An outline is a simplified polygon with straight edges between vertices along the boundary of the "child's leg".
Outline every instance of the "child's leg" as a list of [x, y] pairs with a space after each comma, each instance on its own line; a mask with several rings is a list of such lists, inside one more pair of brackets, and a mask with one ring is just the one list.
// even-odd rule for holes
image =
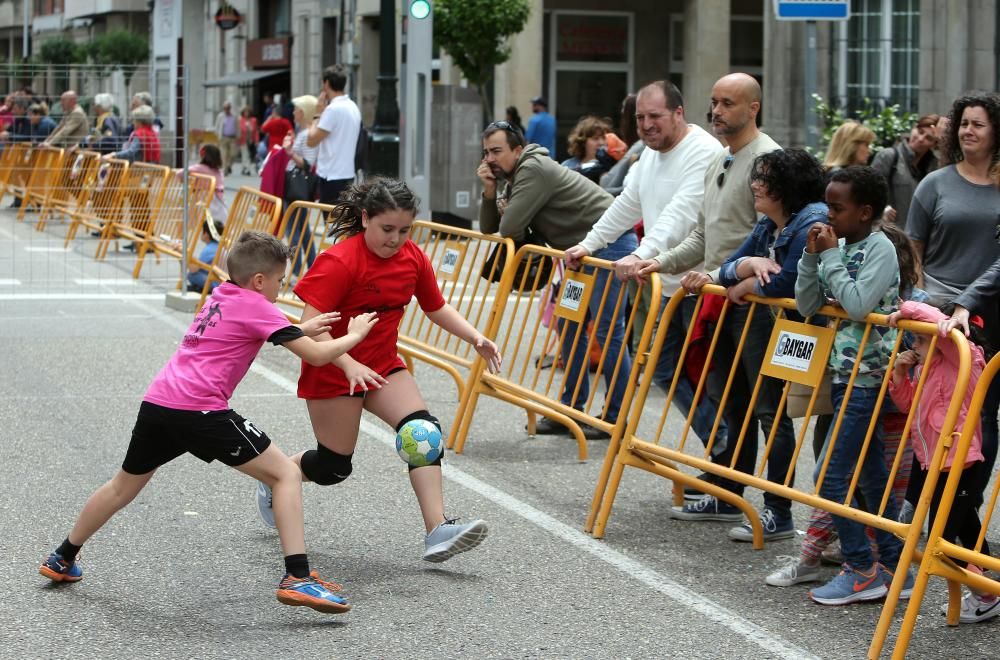
[[[873, 514], [879, 514], [879, 508], [889, 486], [889, 468], [886, 463], [888, 454], [883, 445], [882, 438], [882, 425], [877, 425], [871, 440], [858, 481], [857, 490], [864, 502], [863, 508]], [[884, 565], [894, 571], [902, 548], [902, 542], [894, 535], [876, 527], [874, 534], [878, 549], [878, 560]], [[898, 508], [894, 494], [891, 490], [890, 495], [886, 500], [885, 508], [881, 515], [891, 520], [896, 520], [898, 516]]]
[[820, 509], [813, 509], [810, 518], [805, 537], [800, 548], [800, 561], [810, 565], [818, 564], [823, 550], [829, 546], [836, 537], [833, 518], [829, 513]]
[[68, 537], [69, 542], [80, 547], [116, 513], [130, 503], [149, 481], [156, 470], [140, 475], [131, 474], [120, 469], [115, 476], [96, 490], [86, 502]]
[[[341, 396], [328, 399], [307, 400], [307, 407], [314, 434], [318, 443], [318, 449], [298, 453], [290, 459], [302, 468], [301, 480], [314, 482], [320, 485], [332, 485], [341, 481], [348, 476], [351, 470], [350, 461], [357, 443], [361, 416], [365, 399], [358, 396]], [[307, 464], [303, 465], [304, 457]]]
[[[412, 376], [408, 371], [402, 370], [389, 375], [386, 384], [379, 390], [369, 394], [365, 400], [365, 408], [395, 429], [401, 420], [411, 413], [426, 409], [426, 405]], [[420, 507], [426, 530], [429, 532], [445, 520], [441, 468], [437, 464], [409, 470], [409, 478]]]
[[301, 487], [301, 474], [297, 465], [271, 443], [260, 455], [245, 463], [236, 467], [236, 469], [266, 484], [272, 489], [273, 499], [272, 506], [282, 548], [285, 556], [305, 553], [303, 514]]
[[[820, 489], [821, 496], [834, 502], [843, 503], [847, 495], [851, 475], [857, 463], [878, 394], [878, 390], [854, 387], [849, 400], [837, 438], [833, 439], [834, 424], [816, 466], [814, 481], [819, 477], [826, 455], [831, 453], [828, 467]], [[843, 517], [832, 516], [846, 562], [856, 570], [867, 571], [874, 563], [863, 525]], [[833, 383], [832, 390], [834, 408], [839, 411], [846, 389], [845, 385]], [[875, 456], [884, 473], [884, 465], [880, 443]]]

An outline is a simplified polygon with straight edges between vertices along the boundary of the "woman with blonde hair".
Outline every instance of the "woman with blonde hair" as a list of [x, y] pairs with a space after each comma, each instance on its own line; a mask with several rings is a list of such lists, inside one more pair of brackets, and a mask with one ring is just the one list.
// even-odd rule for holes
[[872, 130], [856, 121], [848, 121], [837, 128], [833, 135], [824, 160], [823, 165], [828, 171], [832, 171], [854, 165], [867, 166], [870, 154], [870, 148], [876, 137]]
[[568, 136], [567, 145], [570, 158], [562, 162], [562, 165], [580, 173], [597, 183], [602, 175], [614, 165], [614, 161], [607, 153], [607, 134], [611, 132], [611, 127], [607, 120], [588, 115], [581, 118]]

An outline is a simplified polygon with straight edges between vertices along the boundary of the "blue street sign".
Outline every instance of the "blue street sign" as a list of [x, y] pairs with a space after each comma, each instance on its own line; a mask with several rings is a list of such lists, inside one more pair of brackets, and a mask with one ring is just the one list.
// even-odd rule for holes
[[774, 0], [774, 12], [777, 20], [803, 21], [828, 20], [847, 20], [850, 16], [850, 0]]

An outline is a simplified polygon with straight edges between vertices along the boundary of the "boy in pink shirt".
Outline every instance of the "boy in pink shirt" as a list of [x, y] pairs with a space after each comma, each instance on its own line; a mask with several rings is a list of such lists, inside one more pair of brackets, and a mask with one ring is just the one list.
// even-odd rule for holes
[[76, 558], [81, 546], [117, 512], [134, 499], [160, 466], [187, 452], [206, 462], [219, 460], [273, 488], [273, 510], [287, 570], [277, 589], [277, 599], [284, 604], [309, 607], [326, 613], [341, 613], [351, 609], [345, 598], [332, 593], [340, 588], [310, 572], [304, 541], [300, 470], [261, 430], [229, 407], [229, 399], [266, 340], [285, 347], [308, 363], [319, 366], [329, 363], [359, 343], [377, 321], [375, 313], [362, 314], [351, 320], [346, 335], [331, 342], [315, 342], [311, 337], [329, 331], [339, 314], [325, 314], [294, 326], [274, 304], [287, 267], [288, 248], [268, 233], [248, 232], [242, 234], [228, 256], [227, 267], [231, 280], [217, 287], [196, 317], [175, 354], [154, 379], [144, 397], [121, 470], [89, 498], [65, 541], [43, 563], [38, 572], [56, 582], [76, 582], [83, 578]]

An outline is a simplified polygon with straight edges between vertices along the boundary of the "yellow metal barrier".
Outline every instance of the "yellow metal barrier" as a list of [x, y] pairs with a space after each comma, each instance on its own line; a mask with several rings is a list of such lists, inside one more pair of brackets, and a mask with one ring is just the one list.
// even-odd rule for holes
[[26, 155], [30, 148], [30, 144], [23, 142], [17, 142], [6, 146], [0, 154], [0, 198], [8, 192], [8, 186], [13, 185], [13, 175], [19, 164], [23, 162]]
[[[317, 256], [335, 241], [327, 238], [327, 218], [334, 206], [312, 202], [296, 201], [289, 205], [283, 215], [276, 233], [277, 237], [287, 244], [291, 253], [290, 268], [278, 296], [278, 303], [300, 309], [304, 308], [304, 302], [295, 296], [293, 289]], [[297, 314], [287, 314], [296, 322], [300, 321]]]
[[80, 225], [100, 233], [100, 240], [95, 258], [103, 259], [106, 241], [110, 239], [113, 224], [120, 221], [125, 188], [125, 182], [130, 165], [127, 161], [116, 159], [100, 160], [95, 167], [93, 186], [84, 206], [79, 206], [70, 212], [71, 221], [64, 245], [68, 246], [75, 237]]
[[56, 173], [56, 177], [42, 203], [36, 227], [38, 231], [44, 230], [49, 219], [56, 215], [64, 218], [69, 216], [72, 211], [85, 205], [93, 187], [97, 165], [100, 161], [100, 153], [89, 151], [68, 152], [64, 158], [60, 170]]
[[202, 291], [198, 307], [200, 309], [212, 288], [212, 283], [221, 282], [226, 276], [225, 265], [230, 247], [243, 232], [250, 231], [259, 231], [275, 234], [281, 219], [282, 199], [245, 186], [240, 188], [230, 208], [223, 234], [220, 238], [219, 245], [212, 263], [203, 262], [192, 255], [190, 263], [208, 271], [208, 275]]
[[[212, 176], [193, 173], [188, 173], [188, 193], [187, 204], [185, 208], [184, 187], [183, 180], [176, 174], [171, 174], [167, 179], [161, 198], [153, 211], [152, 228], [147, 234], [147, 239], [138, 244], [136, 264], [133, 273], [133, 278], [138, 278], [147, 253], [152, 252], [157, 259], [163, 254], [180, 260], [186, 255], [193, 256], [197, 254], [207, 210], [215, 193], [215, 180]], [[188, 212], [188, 241], [186, 247], [183, 243], [183, 226], [186, 208]], [[178, 288], [184, 287], [184, 278], [180, 279]]]
[[[678, 368], [655, 432], [642, 439], [639, 429], [654, 370], [670, 319], [679, 309], [686, 293], [680, 289], [670, 300], [649, 351], [628, 422], [620, 443], [613, 437], [607, 453], [614, 458], [606, 462], [595, 493], [587, 526], [597, 538], [603, 536], [625, 467], [635, 467], [674, 481], [674, 502], [680, 502], [682, 486], [692, 486], [741, 509], [753, 526], [754, 546], [760, 548], [764, 544], [759, 518], [753, 508], [740, 496], [681, 470], [682, 466], [786, 498], [885, 531], [905, 539], [895, 576], [886, 599], [886, 611], [894, 608], [915, 555], [921, 529], [939, 473], [936, 467], [930, 471], [912, 521], [906, 524], [884, 516], [893, 481], [905, 451], [928, 369], [923, 369], [897, 451], [877, 511], [871, 513], [852, 506], [861, 472], [861, 468], [874, 434], [904, 333], [898, 332], [880, 388], [875, 409], [844, 501], [831, 501], [818, 493], [828, 468], [831, 450], [819, 470], [815, 486], [796, 488], [793, 474], [809, 426], [803, 423], [797, 435], [793, 456], [782, 484], [762, 478], [778, 430], [775, 423], [764, 443], [764, 451], [751, 474], [734, 469], [742, 442], [758, 442], [755, 427], [750, 438], [747, 431], [765, 376], [757, 374], [741, 430], [729, 429], [728, 441], [737, 443], [729, 466], [711, 462], [710, 456], [732, 387], [756, 305], [770, 305], [776, 316], [776, 327], [794, 306], [794, 300], [747, 297], [751, 304], [735, 356], [725, 356], [719, 363], [733, 365], [727, 374], [711, 436], [705, 446], [691, 447], [688, 441], [694, 414], [693, 410], [681, 426], [664, 432], [666, 417], [682, 371]], [[932, 465], [941, 466], [969, 383], [971, 364], [969, 347], [962, 333], [953, 330], [945, 341], [953, 341], [959, 358], [959, 370]], [[696, 400], [704, 390], [726, 316], [733, 308], [728, 301], [723, 305], [696, 388]], [[774, 376], [774, 365], [778, 360], [775, 345], [781, 327], [775, 328], [769, 347], [771, 364], [763, 364], [761, 370], [784, 382], [776, 417], [780, 417], [785, 409], [791, 380], [804, 382], [796, 377]], [[936, 325], [902, 320], [899, 328], [931, 337], [924, 365], [934, 356], [938, 339]], [[856, 362], [846, 389], [843, 406], [836, 412], [830, 440], [835, 444], [861, 362]], [[817, 340], [809, 357], [809, 369], [824, 369], [829, 359], [830, 345]], [[865, 330], [856, 354], [862, 354], [875, 326], [886, 326], [886, 316], [871, 314], [864, 320]], [[848, 317], [842, 309], [824, 306], [818, 313], [836, 323]], [[705, 286], [698, 298], [695, 317], [707, 294], [726, 295], [723, 287]], [[690, 349], [695, 323], [690, 323], [678, 363], [683, 363]], [[819, 391], [817, 379], [807, 408], [806, 419], [811, 417]], [[652, 428], [646, 419], [643, 429]]]
[[[598, 318], [605, 313], [623, 322], [626, 339], [632, 332], [640, 335], [640, 348], [649, 344], [659, 309], [660, 285], [658, 277], [650, 281], [652, 304], [645, 322], [637, 325], [638, 298], [630, 306], [626, 286], [617, 286], [611, 262], [587, 257], [582, 272], [565, 271], [559, 281], [559, 268], [553, 268], [549, 274], [536, 266], [544, 261], [559, 261], [563, 252], [534, 245], [524, 245], [507, 264], [497, 294], [497, 303], [486, 335], [497, 342], [504, 359], [501, 373], [489, 374], [482, 359], [476, 359], [465, 395], [460, 403], [449, 444], [458, 454], [463, 450], [479, 396], [487, 395], [525, 409], [529, 414], [529, 432], [533, 432], [534, 414], [541, 414], [569, 427], [577, 442], [580, 461], [587, 459], [587, 444], [578, 423], [584, 423], [611, 434], [613, 441], [623, 433], [635, 387], [635, 375], [643, 362], [642, 354], [635, 360], [631, 369], [623, 369], [625, 350], [610, 358], [608, 341], [603, 345], [597, 340]], [[602, 382], [610, 381], [607, 392], [622, 384], [620, 379], [626, 379], [617, 420], [606, 420], [610, 398], [597, 396]], [[583, 365], [576, 378], [571, 380], [569, 368], [559, 371], [556, 361], [564, 346], [570, 355], [584, 354]], [[578, 407], [562, 404], [563, 392], [569, 393], [568, 400], [578, 402]], [[545, 357], [551, 351], [555, 356], [553, 366], [547, 370]], [[596, 357], [593, 373], [587, 373], [590, 353]], [[552, 300], [552, 318], [546, 322], [546, 305]], [[592, 306], [595, 312], [591, 326], [584, 323]], [[589, 394], [583, 396], [584, 388], [589, 386]]]
[[[942, 494], [937, 516], [932, 524], [917, 573], [913, 591], [905, 612], [896, 641], [892, 657], [898, 660], [905, 658], [907, 650], [928, 584], [931, 574], [948, 579], [949, 604], [947, 618], [948, 625], [958, 625], [962, 584], [1000, 596], [1000, 581], [994, 580], [962, 567], [953, 560], [959, 560], [986, 570], [1000, 572], [1000, 560], [982, 552], [984, 540], [1000, 495], [1000, 479], [996, 480], [991, 494], [987, 497], [979, 539], [974, 548], [965, 548], [942, 538], [948, 515], [955, 498], [972, 438], [979, 421], [984, 401], [991, 383], [1000, 369], [1000, 354], [987, 364], [974, 391], [966, 419], [975, 423], [966, 423], [955, 450], [952, 469], [945, 473], [947, 481]], [[870, 657], [879, 658], [892, 622], [896, 604], [895, 600], [884, 607], [869, 652]], [[919, 500], [928, 508], [933, 486], [926, 485]], [[934, 465], [943, 465], [944, 452], [935, 452]], [[933, 469], [935, 481], [940, 477]]]
[[[412, 226], [410, 239], [426, 253], [434, 267], [443, 297], [476, 328], [488, 327], [498, 288], [493, 282], [480, 276], [485, 269], [488, 275], [491, 268], [486, 261], [494, 249], [502, 252], [508, 264], [513, 253], [513, 242], [498, 235], [490, 235], [418, 219]], [[419, 360], [444, 371], [451, 377], [457, 388], [459, 402], [465, 397], [468, 378], [478, 354], [471, 345], [448, 333], [432, 323], [419, 309], [418, 305], [409, 305], [400, 323], [397, 348], [413, 372], [413, 359]], [[498, 280], [501, 273], [495, 272], [493, 277]], [[449, 434], [456, 433], [454, 424]]]
[[57, 179], [62, 166], [64, 150], [60, 148], [38, 147], [33, 149], [32, 167], [24, 187], [17, 219], [22, 222], [29, 209], [36, 211], [40, 209]]
[[124, 181], [124, 189], [121, 212], [106, 236], [102, 237], [103, 249], [100, 253], [99, 259], [106, 254], [110, 240], [124, 239], [131, 240], [136, 250], [148, 248], [154, 218], [163, 196], [171, 171], [169, 167], [141, 162], [136, 162], [131, 164]]
[[11, 169], [5, 188], [6, 192], [13, 195], [17, 199], [23, 201], [28, 183], [36, 161], [41, 151], [23, 143], [19, 143], [13, 147]]

